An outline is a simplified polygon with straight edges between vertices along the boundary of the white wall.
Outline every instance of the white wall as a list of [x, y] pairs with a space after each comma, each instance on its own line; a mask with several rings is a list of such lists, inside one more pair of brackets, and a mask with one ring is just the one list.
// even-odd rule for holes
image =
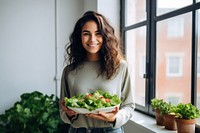
[[45, 93], [54, 93], [55, 86], [53, 81], [55, 68], [54, 55], [55, 55], [54, 48], [55, 37], [54, 36], [54, 0], [33, 1], [21, 0], [16, 1], [12, 0], [0, 0], [0, 19], [1, 17], [0, 26], [0, 63], [1, 61], [0, 70], [0, 111], [1, 113], [6, 109], [12, 105], [15, 101], [19, 99], [19, 95], [25, 92], [29, 92], [35, 90], [39, 90]]
[[97, 7], [97, 11], [100, 13], [104, 14], [110, 22], [113, 27], [115, 28], [116, 34], [119, 38], [120, 24], [120, 0], [98, 0], [97, 5], [98, 5]]
[[[18, 100], [19, 100], [22, 93], [35, 91], [36, 90], [48, 94], [58, 94], [59, 96], [60, 83], [59, 85], [60, 80], [59, 80], [63, 63], [64, 51], [64, 46], [68, 41], [68, 37], [76, 20], [83, 12], [82, 3], [80, 0], [57, 0], [57, 15], [55, 15], [55, 0], [1, 0], [0, 3], [0, 73], [0, 114], [4, 113], [4, 111], [12, 106]], [[58, 79], [57, 85], [54, 79], [56, 75]], [[56, 54], [56, 44], [57, 46], [57, 57]], [[56, 21], [58, 23], [55, 25]]]
[[83, 13], [83, 1], [81, 0], [57, 0], [57, 45], [58, 55], [57, 59], [58, 59], [57, 65], [58, 63], [57, 76], [57, 92], [58, 98], [60, 95], [60, 79], [62, 72], [64, 58], [65, 50], [65, 46], [69, 41], [69, 37], [72, 31], [77, 20]]
[[4, 111], [12, 106], [19, 99], [21, 94], [27, 92], [32, 92], [36, 90], [48, 94], [56, 94], [58, 97], [60, 93], [60, 80], [64, 58], [64, 46], [69, 42], [69, 37], [78, 18], [82, 16], [85, 11], [92, 10], [101, 12], [111, 21], [116, 29], [120, 29], [118, 23], [115, 22], [120, 19], [113, 17], [120, 11], [116, 8], [117, 0], [110, 0], [114, 3], [98, 0], [16, 0], [0, 0], [0, 114], [4, 113]]
[[97, 5], [98, 7], [97, 3], [97, 0], [82, 0], [84, 1], [83, 4], [83, 10], [84, 12], [89, 11], [97, 11]]

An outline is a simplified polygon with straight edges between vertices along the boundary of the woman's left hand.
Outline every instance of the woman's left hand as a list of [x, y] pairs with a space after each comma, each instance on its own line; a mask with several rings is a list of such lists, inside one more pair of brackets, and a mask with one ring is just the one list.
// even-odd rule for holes
[[114, 122], [116, 118], [116, 115], [119, 110], [119, 107], [117, 107], [111, 112], [105, 112], [99, 111], [98, 114], [86, 114], [86, 116], [97, 119], [109, 122]]

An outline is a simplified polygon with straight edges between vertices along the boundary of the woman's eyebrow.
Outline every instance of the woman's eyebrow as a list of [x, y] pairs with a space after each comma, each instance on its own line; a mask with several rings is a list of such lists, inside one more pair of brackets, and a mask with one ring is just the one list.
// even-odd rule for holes
[[84, 30], [81, 32], [90, 32], [88, 30]]
[[[86, 30], [82, 30], [82, 32], [85, 32], [90, 33], [90, 31]], [[101, 30], [98, 30], [94, 32], [98, 33], [101, 32], [99, 31]]]

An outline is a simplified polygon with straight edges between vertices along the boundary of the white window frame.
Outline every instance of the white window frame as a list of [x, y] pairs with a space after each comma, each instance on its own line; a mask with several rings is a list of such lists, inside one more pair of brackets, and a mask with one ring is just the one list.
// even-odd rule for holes
[[[166, 55], [166, 73], [167, 77], [181, 77], [183, 74], [183, 55], [185, 54], [181, 53], [169, 53], [167, 54]], [[179, 60], [178, 68], [178, 72], [176, 73], [171, 73], [170, 70], [170, 58], [172, 57], [177, 57], [181, 60]]]

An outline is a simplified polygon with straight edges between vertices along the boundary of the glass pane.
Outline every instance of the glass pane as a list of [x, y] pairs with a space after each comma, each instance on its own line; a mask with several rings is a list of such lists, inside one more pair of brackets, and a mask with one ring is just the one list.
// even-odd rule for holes
[[157, 16], [163, 14], [168, 13], [168, 12], [176, 10], [181, 8], [192, 4], [193, 0], [180, 0], [182, 1], [178, 0], [157, 0]]
[[[197, 106], [200, 110], [200, 24], [198, 23], [197, 22], [198, 32], [198, 51], [197, 66], [197, 100], [196, 98], [197, 102]], [[200, 10], [198, 10], [197, 13], [198, 13], [198, 17], [196, 18], [198, 18], [198, 22], [200, 22]], [[198, 117], [197, 122], [200, 126], [200, 118], [199, 119]]]
[[133, 80], [135, 92], [136, 95], [135, 96], [136, 103], [140, 105], [145, 106], [145, 79], [143, 78], [143, 74], [145, 74], [146, 64], [146, 27], [147, 26], [131, 30], [126, 32], [126, 56], [129, 63], [131, 64], [133, 72]]
[[191, 101], [191, 45], [191, 14], [189, 13], [187, 14], [182, 15], [162, 21], [157, 24], [157, 36], [156, 71], [156, 97], [159, 98], [165, 99], [165, 100], [174, 104], [178, 104], [180, 102], [186, 103]]
[[133, 25], [133, 24], [146, 20], [146, 0], [126, 0], [125, 3], [125, 26]]

